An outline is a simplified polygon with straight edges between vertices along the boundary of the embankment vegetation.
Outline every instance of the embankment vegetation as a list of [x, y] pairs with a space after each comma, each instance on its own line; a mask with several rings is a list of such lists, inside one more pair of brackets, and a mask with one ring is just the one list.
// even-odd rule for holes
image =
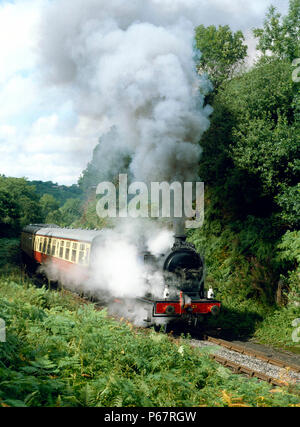
[[127, 321], [117, 321], [107, 316], [106, 311], [95, 311], [93, 304], [83, 304], [75, 296], [64, 291], [56, 291], [36, 287], [26, 278], [22, 278], [18, 270], [0, 275], [0, 313], [6, 324], [6, 343], [0, 342], [0, 406], [124, 406], [154, 407], [231, 406], [300, 406], [300, 389], [295, 385], [286, 386], [283, 378], [282, 387], [275, 389], [266, 383], [236, 375], [211, 360], [207, 351], [192, 348], [185, 338], [174, 338], [148, 330], [135, 328]]

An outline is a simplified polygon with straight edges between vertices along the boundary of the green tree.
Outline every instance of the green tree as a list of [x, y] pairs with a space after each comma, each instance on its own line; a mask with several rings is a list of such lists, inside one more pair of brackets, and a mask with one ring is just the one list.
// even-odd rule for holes
[[81, 200], [70, 198], [72, 199], [68, 199], [65, 203], [60, 209], [64, 221], [66, 225], [71, 225], [74, 221], [80, 217], [82, 212], [81, 205], [82, 204]]
[[39, 222], [43, 219], [39, 203], [39, 199], [34, 186], [30, 186], [25, 178], [14, 178], [0, 176], [0, 188], [8, 193], [12, 198], [19, 208], [20, 214], [20, 224], [19, 224], [21, 228], [28, 224], [33, 223]]
[[[286, 225], [291, 226], [298, 221], [296, 213], [280, 196], [281, 193], [289, 194], [289, 187], [294, 187], [299, 181], [300, 166], [299, 161], [299, 123], [297, 119], [296, 106], [294, 102], [297, 86], [290, 77], [292, 68], [290, 63], [276, 58], [268, 59], [256, 65], [252, 70], [234, 78], [224, 86], [215, 99], [211, 127], [201, 143], [203, 147], [203, 154], [200, 166], [200, 176], [205, 182], [214, 186], [213, 192], [220, 203], [236, 217], [246, 216], [250, 214], [267, 215], [272, 209], [293, 221]], [[295, 218], [291, 218], [292, 212], [295, 212]], [[284, 214], [285, 206], [289, 212]]]
[[55, 224], [58, 226], [65, 226], [63, 219], [62, 214], [60, 209], [57, 210], [49, 212], [45, 220], [46, 223], [49, 224]]
[[268, 52], [282, 59], [286, 59], [290, 61], [300, 56], [300, 0], [290, 0], [289, 5], [289, 10], [287, 15], [283, 17], [277, 11], [275, 7], [271, 6], [268, 12], [263, 28], [258, 28], [253, 30], [254, 35], [258, 40], [257, 49], [261, 51], [265, 56]]
[[83, 208], [83, 212], [82, 216], [78, 222], [74, 224], [80, 227], [85, 227], [91, 229], [101, 229], [109, 226], [109, 220], [106, 218], [100, 218], [97, 214], [96, 208], [97, 206], [97, 201], [98, 203], [97, 197], [94, 196], [89, 199], [85, 204]]
[[64, 227], [68, 227], [72, 226], [74, 222], [80, 218], [82, 214], [82, 202], [80, 199], [76, 199], [70, 198], [72, 199], [68, 199], [62, 207], [54, 211], [50, 211], [46, 219], [46, 223], [54, 223], [60, 226]]
[[53, 211], [58, 210], [59, 206], [59, 203], [52, 195], [48, 194], [44, 194], [41, 198], [40, 200], [40, 204], [42, 211], [43, 218], [46, 219], [49, 213]]
[[251, 298], [270, 304], [274, 303], [280, 281], [287, 287], [283, 290], [298, 289], [294, 284], [299, 277], [295, 271], [278, 260], [276, 249], [286, 232], [296, 230], [300, 225], [299, 206], [300, 156], [299, 133], [299, 87], [291, 78], [293, 68], [289, 60], [274, 56], [262, 59], [249, 70], [242, 73], [223, 83], [213, 101], [214, 110], [211, 121], [211, 126], [201, 140], [203, 152], [200, 164], [199, 175], [206, 184], [206, 220], [203, 228], [191, 233], [191, 238], [206, 257], [208, 273], [207, 277], [222, 298], [246, 299]]
[[196, 47], [201, 51], [202, 55], [198, 65], [199, 71], [207, 73], [215, 88], [216, 91], [222, 83], [233, 77], [234, 74], [243, 63], [247, 55], [247, 46], [243, 43], [245, 39], [243, 34], [240, 30], [233, 34], [229, 26], [220, 26], [217, 28], [212, 25], [206, 28], [203, 24], [196, 28]]
[[60, 185], [51, 181], [46, 182], [34, 180], [35, 181], [29, 181], [29, 184], [34, 186], [36, 191], [37, 195], [41, 198], [46, 194], [53, 196], [59, 203], [60, 207], [64, 204], [68, 198], [81, 198], [83, 195], [78, 185], [74, 184], [70, 186]]
[[19, 208], [17, 204], [14, 200], [12, 196], [6, 191], [0, 188], [0, 236], [8, 236], [13, 233], [19, 228], [20, 214]]

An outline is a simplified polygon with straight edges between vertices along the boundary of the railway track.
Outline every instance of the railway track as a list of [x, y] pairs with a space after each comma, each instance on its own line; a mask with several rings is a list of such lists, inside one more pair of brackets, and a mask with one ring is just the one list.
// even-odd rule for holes
[[[225, 366], [231, 368], [235, 373], [244, 374], [250, 377], [254, 377], [267, 382], [273, 385], [280, 386], [300, 383], [300, 365], [298, 365], [284, 361], [278, 358], [271, 357], [264, 353], [244, 347], [245, 346], [209, 336], [205, 336], [205, 340], [209, 343], [214, 344], [226, 349], [225, 354], [215, 353], [210, 355], [211, 358]], [[239, 356], [235, 361], [233, 357], [229, 357], [234, 353], [262, 362], [257, 364], [264, 369], [256, 369], [246, 360], [239, 360]], [[273, 366], [277, 369], [270, 369], [273, 373], [262, 372], [268, 369], [268, 366]]]

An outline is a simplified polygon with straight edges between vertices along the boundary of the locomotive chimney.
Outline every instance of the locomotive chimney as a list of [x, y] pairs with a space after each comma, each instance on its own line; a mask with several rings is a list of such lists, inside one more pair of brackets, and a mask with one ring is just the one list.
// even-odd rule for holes
[[178, 219], [174, 219], [173, 225], [174, 223], [175, 242], [179, 242], [178, 243], [187, 241], [186, 240], [185, 227], [185, 219], [183, 218], [176, 218]]

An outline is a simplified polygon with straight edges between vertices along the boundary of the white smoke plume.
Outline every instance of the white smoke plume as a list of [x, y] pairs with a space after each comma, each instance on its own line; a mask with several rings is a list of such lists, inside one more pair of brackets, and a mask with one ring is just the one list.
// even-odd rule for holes
[[[162, 273], [152, 270], [145, 264], [141, 249], [131, 237], [137, 235], [137, 231], [134, 226], [131, 236], [126, 236], [122, 230], [122, 234], [119, 233], [120, 229], [110, 230], [105, 231], [94, 254], [91, 264], [90, 278], [86, 283], [87, 287], [92, 290], [94, 294], [101, 294], [102, 291], [107, 291], [109, 296], [116, 296], [126, 298], [142, 297], [147, 293], [151, 291], [152, 295], [162, 298], [164, 283]], [[166, 240], [165, 231], [162, 231], [153, 238], [161, 243], [156, 242], [156, 249], [161, 253], [171, 247], [166, 248]], [[173, 240], [170, 232], [169, 243]], [[148, 246], [148, 241], [145, 245]]]
[[[113, 0], [109, 2], [102, 0], [54, 0], [45, 9], [40, 28], [40, 66], [46, 82], [57, 86], [61, 85], [71, 99], [78, 114], [101, 121], [108, 120], [113, 131], [101, 136], [102, 143], [97, 154], [97, 168], [108, 178], [122, 170], [125, 158], [131, 157], [130, 177], [148, 183], [152, 181], [196, 181], [198, 165], [201, 152], [199, 141], [204, 132], [208, 129], [211, 107], [204, 105], [204, 98], [211, 88], [207, 79], [197, 74], [194, 59], [195, 53], [193, 48], [195, 20], [195, 15], [199, 15], [199, 0]], [[162, 274], [148, 270], [140, 257], [140, 249], [148, 250], [157, 257], [173, 245], [172, 231], [157, 229], [157, 223], [136, 221], [133, 226], [130, 222], [122, 223], [113, 230], [106, 230], [91, 267], [90, 276], [85, 282], [85, 289], [96, 295], [106, 290], [110, 295], [128, 298], [143, 296], [149, 288], [161, 298], [164, 284]], [[81, 277], [79, 271], [75, 281]], [[67, 281], [72, 282], [69, 275]]]
[[195, 69], [193, 43], [195, 22], [193, 16], [198, 14], [198, 0], [130, 0], [112, 0], [108, 2], [100, 0], [55, 0], [46, 9], [42, 20], [40, 34], [41, 68], [47, 81], [55, 85], [62, 85], [69, 93], [78, 113], [94, 118], [108, 117], [112, 126], [116, 127], [119, 137], [119, 144], [114, 138], [111, 144], [108, 137], [103, 143], [103, 156], [98, 155], [100, 169], [108, 170], [110, 158], [113, 168], [117, 169], [116, 163], [118, 156], [122, 162], [125, 155], [131, 154], [130, 172], [135, 179], [145, 182], [156, 181], [194, 181], [197, 177], [197, 166], [201, 152], [198, 142], [209, 126], [210, 107], [203, 107], [204, 97], [211, 86], [207, 80], [198, 76]]
[[39, 270], [47, 275], [48, 279], [59, 282], [64, 286], [72, 290], [92, 296], [97, 296], [103, 300], [109, 300], [113, 297], [126, 298], [142, 297], [148, 292], [157, 297], [162, 298], [164, 287], [163, 273], [151, 269], [144, 262], [143, 253], [147, 251], [156, 257], [168, 251], [174, 242], [173, 233], [148, 220], [139, 221], [127, 220], [112, 229], [103, 230], [96, 247], [91, 255], [89, 270], [80, 266], [74, 265], [70, 268], [65, 270], [53, 262], [44, 264]]

